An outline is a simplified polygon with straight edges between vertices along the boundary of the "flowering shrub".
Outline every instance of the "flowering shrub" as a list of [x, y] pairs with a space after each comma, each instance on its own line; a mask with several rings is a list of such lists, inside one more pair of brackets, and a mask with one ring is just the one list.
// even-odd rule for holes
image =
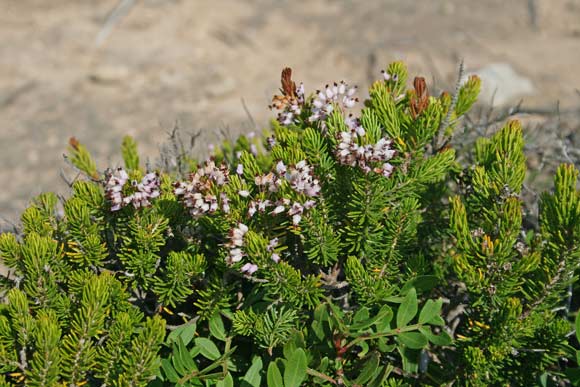
[[141, 165], [134, 140], [126, 138], [121, 149], [126, 166], [100, 173], [85, 147], [73, 138], [68, 159], [88, 177], [73, 182], [71, 196], [60, 204], [55, 194], [41, 194], [22, 215], [22, 233], [0, 235], [0, 258], [11, 269], [0, 285], [7, 302], [0, 308], [0, 386], [112, 386], [379, 386], [442, 385], [485, 386], [563, 385], [580, 382], [570, 312], [575, 272], [580, 261], [580, 197], [576, 188], [578, 171], [571, 165], [562, 165], [555, 177], [555, 190], [540, 197], [540, 224], [524, 227], [521, 194], [525, 176], [522, 129], [517, 122], [509, 122], [497, 133], [476, 143], [474, 165], [460, 166], [449, 143], [460, 118], [475, 102], [481, 82], [472, 76], [450, 95], [430, 96], [424, 78], [415, 78], [412, 89], [407, 90], [407, 72], [402, 62], [389, 65], [360, 107], [356, 88], [339, 81], [309, 94], [304, 84], [295, 85], [290, 68], [282, 71], [281, 95], [274, 96], [271, 107], [280, 113], [263, 137], [245, 137], [215, 148], [211, 158], [198, 165], [189, 154], [180, 154], [176, 165], [192, 167], [183, 175], [170, 170], [148, 171]]

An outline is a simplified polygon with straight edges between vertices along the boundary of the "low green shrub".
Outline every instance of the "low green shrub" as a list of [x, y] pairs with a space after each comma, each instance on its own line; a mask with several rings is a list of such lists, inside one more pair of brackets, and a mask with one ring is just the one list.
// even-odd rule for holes
[[554, 191], [540, 196], [539, 224], [524, 223], [522, 193], [526, 170], [522, 130], [518, 122], [509, 122], [493, 136], [476, 141], [473, 165], [460, 166], [449, 143], [454, 131], [477, 98], [481, 81], [473, 76], [451, 93], [430, 97], [423, 78], [415, 78], [411, 89], [407, 89], [407, 69], [397, 61], [373, 84], [358, 116], [356, 90], [341, 81], [308, 95], [292, 79], [290, 69], [283, 70], [281, 95], [275, 96], [271, 107], [280, 113], [263, 137], [245, 136], [217, 147], [211, 158], [198, 165], [194, 156], [182, 152], [161, 171], [146, 170], [130, 137], [122, 142], [123, 167], [100, 172], [84, 145], [71, 138], [68, 160], [85, 174], [73, 183], [71, 196], [61, 200], [51, 193], [41, 194], [22, 215], [21, 233], [0, 235], [0, 257], [10, 271], [0, 283], [6, 302], [0, 306], [0, 386], [306, 386], [519, 386], [580, 384], [571, 291], [580, 258], [580, 195], [576, 189], [578, 172], [572, 165], [562, 165], [554, 178]]

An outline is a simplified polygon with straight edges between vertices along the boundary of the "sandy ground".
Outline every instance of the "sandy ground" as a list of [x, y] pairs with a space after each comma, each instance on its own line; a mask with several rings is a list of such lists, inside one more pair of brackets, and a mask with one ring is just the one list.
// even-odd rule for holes
[[[130, 11], [101, 43], [96, 40], [107, 18], [119, 0], [0, 0], [0, 182], [0, 214], [5, 221], [14, 221], [31, 197], [45, 190], [67, 191], [58, 171], [66, 166], [62, 158], [69, 136], [75, 136], [90, 148], [102, 169], [119, 164], [118, 146], [125, 133], [137, 137], [142, 153], [155, 160], [159, 146], [176, 121], [185, 132], [202, 131], [199, 152], [225, 128], [233, 135], [263, 127], [273, 115], [267, 108], [272, 93], [277, 91], [281, 67], [292, 66], [296, 79], [304, 81], [308, 91], [332, 81], [344, 79], [365, 88], [386, 64], [395, 59], [406, 60], [412, 74], [421, 73], [438, 86], [453, 84], [459, 59], [463, 57], [468, 70], [500, 62], [510, 64], [520, 75], [531, 79], [535, 91], [524, 98], [524, 106], [550, 106], [559, 101], [562, 108], [580, 105], [580, 0], [503, 0], [297, 1], [251, 0], [246, 1], [136, 0]], [[256, 124], [249, 119], [244, 105]]]

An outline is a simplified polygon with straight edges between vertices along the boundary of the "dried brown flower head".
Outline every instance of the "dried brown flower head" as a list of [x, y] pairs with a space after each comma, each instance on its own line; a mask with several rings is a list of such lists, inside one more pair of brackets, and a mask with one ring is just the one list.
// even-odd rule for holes
[[429, 96], [425, 80], [423, 77], [415, 77], [414, 82], [414, 92], [411, 92], [410, 103], [410, 108], [413, 119], [417, 118], [429, 105]]
[[69, 140], [69, 145], [76, 151], [80, 150], [79, 149], [80, 143], [76, 137], [70, 137]]

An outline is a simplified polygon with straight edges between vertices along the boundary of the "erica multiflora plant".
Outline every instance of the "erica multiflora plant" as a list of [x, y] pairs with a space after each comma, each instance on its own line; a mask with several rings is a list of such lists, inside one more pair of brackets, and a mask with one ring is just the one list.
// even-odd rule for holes
[[[579, 262], [580, 200], [576, 187], [577, 172], [573, 166], [562, 166], [556, 175], [554, 192], [541, 196], [539, 226], [531, 229], [523, 227], [521, 192], [525, 176], [522, 128], [512, 121], [492, 137], [480, 139], [474, 148], [474, 165], [459, 165], [449, 140], [477, 98], [481, 81], [472, 76], [450, 93], [431, 96], [424, 78], [416, 77], [408, 90], [406, 66], [397, 61], [386, 68], [365, 96], [341, 80], [316, 90], [294, 81], [290, 68], [282, 71], [280, 94], [274, 96], [270, 107], [279, 114], [262, 136], [244, 136], [216, 147], [208, 160], [197, 160], [185, 151], [173, 156], [179, 168], [153, 170], [141, 164], [135, 141], [126, 137], [121, 148], [125, 165], [100, 172], [84, 145], [72, 139], [68, 159], [87, 177], [73, 182], [71, 196], [60, 201], [53, 194], [43, 194], [23, 213], [21, 233], [0, 235], [0, 257], [11, 270], [1, 283], [7, 303], [0, 310], [0, 385], [235, 386], [392, 386], [415, 385], [512, 386], [578, 382], [570, 312], [574, 296], [568, 293]], [[171, 156], [162, 156], [166, 167]]]

